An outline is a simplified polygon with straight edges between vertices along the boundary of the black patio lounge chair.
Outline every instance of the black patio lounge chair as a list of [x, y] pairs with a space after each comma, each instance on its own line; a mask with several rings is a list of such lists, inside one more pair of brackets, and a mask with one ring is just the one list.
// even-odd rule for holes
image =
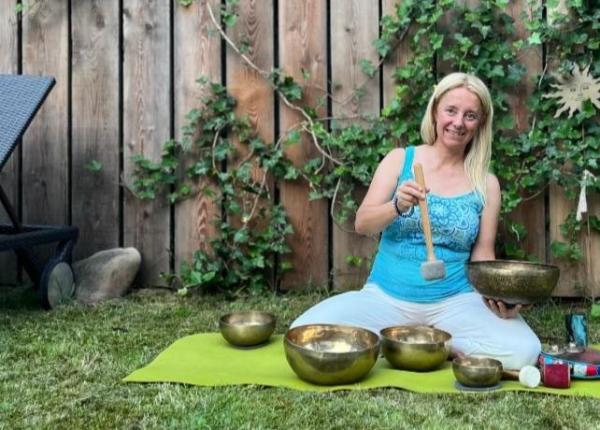
[[[13, 250], [38, 291], [41, 305], [48, 310], [73, 295], [74, 290], [73, 273], [70, 266], [72, 251], [78, 237], [78, 228], [70, 226], [23, 225], [18, 218], [15, 211], [0, 184], [0, 200], [10, 220], [10, 224], [0, 224], [0, 252]], [[0, 171], [20, 141], [24, 133], [55, 83], [55, 79], [51, 77], [18, 75], [0, 75]], [[58, 243], [52, 256], [43, 263], [36, 255], [34, 246]]]

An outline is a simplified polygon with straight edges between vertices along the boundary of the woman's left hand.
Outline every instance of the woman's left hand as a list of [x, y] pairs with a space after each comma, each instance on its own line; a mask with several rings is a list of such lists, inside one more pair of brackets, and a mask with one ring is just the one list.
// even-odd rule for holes
[[513, 318], [517, 316], [521, 310], [529, 309], [532, 305], [526, 305], [518, 304], [513, 306], [505, 304], [503, 301], [495, 300], [483, 297], [484, 302], [489, 309], [493, 312], [499, 317], [504, 319], [508, 319]]

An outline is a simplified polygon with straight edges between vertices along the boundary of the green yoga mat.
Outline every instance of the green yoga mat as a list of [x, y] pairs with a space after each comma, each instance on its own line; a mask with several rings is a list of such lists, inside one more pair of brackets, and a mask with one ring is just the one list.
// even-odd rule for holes
[[[205, 333], [188, 336], [178, 340], [170, 346], [148, 365], [135, 371], [124, 379], [125, 382], [169, 382], [208, 386], [236, 385], [249, 384], [283, 387], [299, 390], [320, 392], [338, 390], [350, 390], [389, 387], [394, 387], [422, 393], [458, 393], [463, 392], [454, 387], [455, 382], [450, 363], [446, 362], [440, 370], [422, 373], [392, 369], [385, 359], [380, 358], [366, 378], [356, 384], [331, 386], [318, 386], [300, 380], [288, 365], [283, 348], [282, 336], [273, 336], [269, 342], [261, 346], [248, 348], [237, 348], [230, 345], [217, 333]], [[540, 387], [533, 389], [525, 388], [515, 381], [501, 381], [501, 387], [493, 392], [502, 391], [528, 391], [567, 395], [590, 396], [600, 398], [600, 381], [589, 381], [573, 380], [570, 389], [556, 389]]]

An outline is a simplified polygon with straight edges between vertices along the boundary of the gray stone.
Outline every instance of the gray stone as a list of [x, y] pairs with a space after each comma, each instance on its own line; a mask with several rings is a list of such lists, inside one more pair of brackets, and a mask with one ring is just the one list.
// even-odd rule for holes
[[72, 264], [76, 285], [75, 297], [77, 301], [86, 304], [95, 304], [102, 301], [122, 296], [130, 287], [141, 265], [141, 254], [137, 249], [131, 247], [127, 248], [116, 248], [98, 252], [87, 258]]

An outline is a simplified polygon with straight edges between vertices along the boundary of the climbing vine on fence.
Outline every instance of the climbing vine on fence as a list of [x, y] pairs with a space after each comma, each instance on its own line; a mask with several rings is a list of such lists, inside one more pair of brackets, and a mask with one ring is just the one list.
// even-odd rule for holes
[[[303, 86], [279, 70], [261, 70], [247, 57], [243, 46], [236, 46], [213, 16], [215, 28], [229, 45], [276, 90], [282, 102], [302, 114], [302, 121], [273, 142], [264, 142], [246, 119], [234, 115], [235, 102], [220, 84], [201, 82], [212, 90], [200, 109], [189, 111], [182, 141], [169, 141], [164, 145], [162, 158], [156, 162], [136, 156], [134, 189], [141, 198], [154, 198], [163, 193], [172, 203], [199, 192], [213, 198], [224, 214], [216, 220], [218, 235], [211, 239], [210, 246], [195, 253], [192, 261], [184, 265], [179, 275], [169, 275], [185, 292], [190, 287], [258, 290], [272, 284], [275, 276], [288, 269], [286, 237], [292, 230], [282, 207], [274, 203], [273, 182], [301, 179], [309, 184], [312, 199], [329, 198], [336, 222], [343, 224], [356, 210], [355, 189], [368, 185], [378, 163], [389, 150], [397, 145], [420, 144], [419, 124], [439, 70], [457, 70], [474, 73], [490, 84], [495, 110], [493, 167], [503, 186], [500, 255], [515, 258], [528, 258], [518, 244], [526, 233], [523, 226], [510, 221], [508, 214], [522, 202], [543, 192], [551, 181], [558, 183], [572, 199], [578, 194], [585, 169], [595, 175], [586, 183], [590, 192], [599, 192], [600, 128], [596, 109], [590, 101], [584, 102], [582, 110], [570, 118], [565, 115], [554, 118], [558, 105], [556, 100], [543, 97], [560, 74], [567, 76], [574, 67], [589, 65], [592, 76], [600, 77], [600, 10], [590, 1], [571, 1], [568, 15], [556, 15], [535, 3], [530, 5], [530, 17], [524, 17], [529, 35], [526, 41], [517, 37], [513, 20], [506, 12], [507, 0], [483, 0], [475, 10], [461, 7], [451, 0], [402, 0], [394, 14], [381, 18], [381, 36], [372, 43], [382, 59], [379, 65], [361, 61], [366, 78], [372, 75], [401, 42], [408, 43], [412, 52], [409, 61], [393, 73], [397, 83], [394, 97], [378, 117], [364, 117], [361, 125], [338, 126], [335, 119], [318, 117], [315, 107], [302, 104]], [[543, 72], [535, 78], [535, 90], [527, 102], [531, 114], [528, 129], [516, 132], [508, 97], [527, 72], [518, 60], [543, 44], [545, 48]], [[577, 240], [584, 221], [593, 229], [600, 230], [600, 221], [592, 215], [579, 222], [571, 213], [561, 228], [568, 241], [551, 244], [556, 256], [577, 260], [581, 255]], [[286, 157], [284, 147], [298, 143], [303, 133], [318, 150], [318, 156], [297, 169]], [[230, 27], [236, 24], [235, 1], [229, 0], [221, 11], [221, 22]], [[551, 24], [545, 17], [552, 14]]]

